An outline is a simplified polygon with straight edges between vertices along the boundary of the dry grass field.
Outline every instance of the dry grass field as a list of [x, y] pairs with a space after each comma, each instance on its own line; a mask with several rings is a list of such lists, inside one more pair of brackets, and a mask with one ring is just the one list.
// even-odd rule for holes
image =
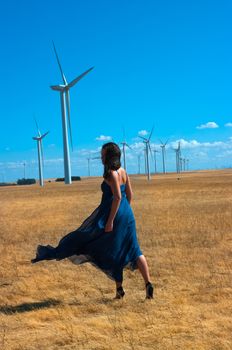
[[68, 349], [125, 350], [157, 349], [232, 350], [232, 273], [232, 170], [189, 173], [183, 174], [178, 182], [175, 174], [153, 177], [148, 183], [143, 176], [131, 176], [134, 195], [132, 206], [136, 219], [137, 233], [141, 248], [148, 261], [155, 286], [155, 300], [145, 300], [144, 284], [138, 271], [133, 272], [126, 270], [124, 274], [125, 280], [124, 285], [126, 294], [123, 300], [113, 300], [115, 293], [115, 284], [101, 272], [89, 264], [77, 266], [66, 259], [61, 261], [43, 261], [34, 265], [29, 262], [34, 257], [37, 244], [45, 244], [57, 245], [60, 238], [80, 225], [99, 203], [101, 196], [100, 184], [103, 178], [84, 179], [69, 186], [59, 183], [47, 183], [43, 189], [37, 185], [0, 188], [0, 250], [0, 350], [7, 350], [64, 350]]

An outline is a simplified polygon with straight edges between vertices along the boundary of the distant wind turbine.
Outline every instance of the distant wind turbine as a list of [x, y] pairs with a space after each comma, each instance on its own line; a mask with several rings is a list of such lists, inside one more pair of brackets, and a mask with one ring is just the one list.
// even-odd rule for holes
[[23, 164], [24, 168], [24, 180], [26, 177], [26, 164], [25, 160]]
[[160, 146], [162, 150], [162, 154], [163, 168], [163, 172], [165, 175], [166, 171], [166, 163], [165, 165], [166, 159], [166, 150], [165, 148], [168, 141], [167, 139], [165, 143], [163, 143], [160, 139], [161, 144]]
[[178, 158], [180, 159], [180, 172], [184, 171], [183, 170], [183, 158], [182, 157]]
[[154, 156], [154, 161], [155, 169], [155, 173], [157, 173], [157, 166], [156, 153], [158, 153], [158, 150], [153, 150]]
[[137, 155], [138, 159], [138, 174], [140, 174], [141, 170], [140, 171], [141, 167], [141, 154], [139, 154]]
[[[55, 53], [58, 65], [62, 76], [63, 84], [52, 86], [51, 85], [51, 89], [60, 92], [61, 106], [62, 117], [63, 139], [64, 164], [64, 170], [65, 184], [72, 184], [71, 177], [70, 155], [69, 152], [68, 132], [67, 130], [69, 126], [71, 146], [73, 151], [72, 134], [71, 130], [70, 107], [70, 95], [69, 90], [87, 74], [95, 67], [92, 67], [73, 80], [69, 84], [67, 81], [62, 69], [57, 52], [53, 41], [53, 46]], [[67, 122], [66, 111], [68, 115], [68, 126]]]
[[43, 151], [42, 140], [49, 132], [49, 131], [42, 135], [41, 134], [38, 127], [37, 121], [35, 119], [38, 135], [35, 137], [31, 137], [34, 138], [32, 139], [37, 141], [38, 158], [39, 170], [39, 176], [40, 186], [42, 186], [44, 185], [43, 176], [43, 168], [44, 162]]
[[149, 150], [152, 158], [152, 152], [150, 144], [150, 140], [153, 132], [154, 126], [153, 126], [150, 134], [148, 138], [142, 137], [144, 136], [138, 136], [143, 139], [143, 143], [145, 144], [145, 172], [147, 172], [147, 179], [150, 180], [151, 178], [150, 172], [149, 157]]
[[90, 154], [88, 158], [87, 157], [88, 165], [88, 175], [90, 178], [90, 161], [93, 160], [97, 159], [101, 159], [101, 157], [99, 156], [95, 157], [91, 157]]
[[175, 149], [176, 148], [172, 149], [176, 152], [176, 172], [179, 173], [180, 173], [181, 169], [180, 161], [181, 157], [180, 141], [178, 143], [178, 147]]
[[184, 158], [182, 158], [183, 164], [183, 169], [185, 173], [186, 170], [186, 159]]
[[123, 142], [121, 142], [123, 150], [123, 154], [124, 168], [126, 171], [126, 153], [125, 148], [127, 147], [131, 149], [132, 149], [127, 143], [125, 137], [125, 130], [123, 127], [123, 140], [124, 138]]
[[146, 175], [147, 173], [147, 161], [146, 150], [146, 146], [143, 151], [144, 151], [144, 159], [145, 163], [144, 170], [146, 171], [144, 171]]

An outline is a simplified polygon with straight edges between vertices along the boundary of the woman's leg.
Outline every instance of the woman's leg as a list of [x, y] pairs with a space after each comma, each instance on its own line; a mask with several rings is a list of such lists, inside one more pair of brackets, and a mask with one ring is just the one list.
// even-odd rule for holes
[[148, 265], [146, 259], [144, 255], [140, 255], [137, 260], [137, 265], [140, 272], [145, 282], [146, 285], [149, 281], [150, 283], [150, 277]]
[[117, 282], [116, 280], [116, 288], [122, 287], [122, 282]]
[[115, 280], [116, 286], [116, 294], [115, 298], [118, 299], [122, 299], [125, 294], [125, 293], [122, 286], [123, 280], [123, 271], [120, 271], [120, 272], [117, 277], [117, 280]]
[[153, 289], [154, 289], [152, 284], [150, 281], [150, 277], [148, 265], [145, 256], [141, 255], [140, 255], [137, 260], [137, 265], [139, 270], [141, 274], [144, 279], [146, 288], [146, 299], [153, 299]]

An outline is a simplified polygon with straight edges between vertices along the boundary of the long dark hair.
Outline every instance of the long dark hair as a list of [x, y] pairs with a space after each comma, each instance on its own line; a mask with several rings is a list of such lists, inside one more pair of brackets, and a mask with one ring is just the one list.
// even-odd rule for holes
[[120, 158], [121, 156], [121, 151], [119, 147], [116, 143], [112, 142], [109, 142], [105, 144], [101, 148], [105, 150], [104, 169], [104, 173], [103, 175], [104, 179], [108, 179], [110, 176], [110, 170], [116, 170], [120, 168], [121, 166]]

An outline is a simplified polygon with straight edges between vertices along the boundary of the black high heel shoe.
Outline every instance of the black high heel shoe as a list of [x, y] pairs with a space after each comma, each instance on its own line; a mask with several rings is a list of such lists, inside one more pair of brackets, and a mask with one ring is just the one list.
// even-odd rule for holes
[[146, 285], [146, 299], [153, 299], [153, 296], [154, 288], [151, 282], [147, 282]]
[[116, 290], [116, 294], [115, 299], [122, 299], [124, 297], [125, 293], [122, 287], [123, 286], [118, 287]]
[[31, 263], [35, 263], [42, 260], [51, 260], [55, 258], [54, 255], [53, 250], [54, 252], [55, 248], [49, 245], [45, 246], [39, 245], [37, 247], [36, 253], [36, 257], [33, 259], [31, 259]]

